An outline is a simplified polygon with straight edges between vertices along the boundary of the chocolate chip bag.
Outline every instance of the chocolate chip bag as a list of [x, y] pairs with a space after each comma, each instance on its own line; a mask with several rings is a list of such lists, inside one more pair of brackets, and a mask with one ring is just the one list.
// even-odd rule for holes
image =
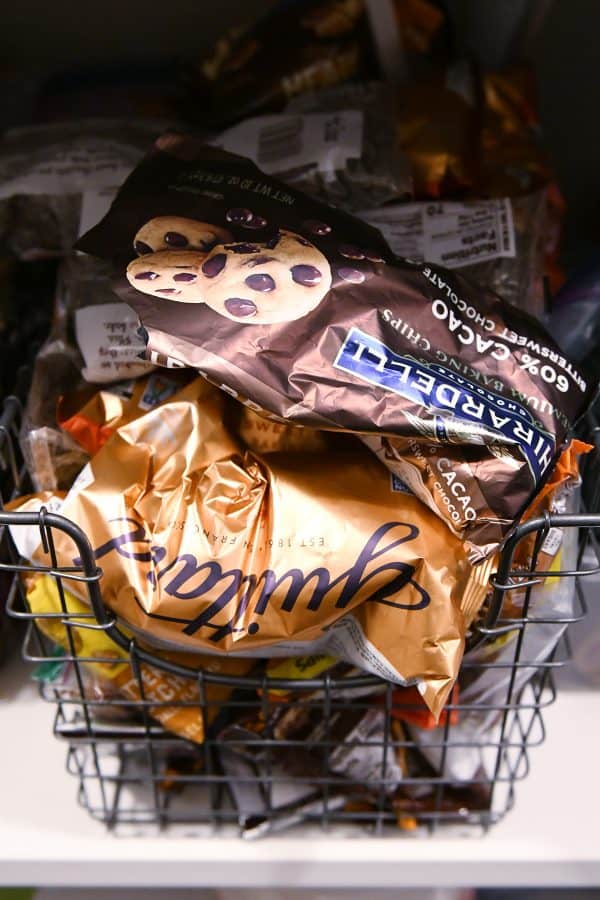
[[471, 545], [475, 556], [493, 552], [549, 473], [572, 425], [589, 404], [595, 388], [564, 355], [535, 319], [442, 267], [396, 258], [377, 230], [336, 209], [330, 208], [261, 173], [251, 162], [171, 134], [158, 141], [162, 149], [148, 156], [127, 180], [105, 219], [80, 240], [79, 249], [115, 260], [118, 272], [116, 290], [138, 313], [148, 333], [148, 358], [166, 366], [191, 366], [232, 395], [289, 422], [360, 433], [392, 471]]
[[[352, 441], [335, 453], [270, 453], [264, 456], [247, 451], [234, 430], [225, 426], [234, 401], [199, 377], [168, 401], [118, 429], [84, 469], [60, 508], [60, 514], [77, 523], [87, 534], [102, 572], [101, 588], [104, 601], [135, 635], [164, 650], [251, 656], [286, 656], [327, 652], [399, 684], [417, 683], [426, 703], [437, 714], [452, 687], [461, 660], [465, 632], [484, 599], [490, 568], [486, 565], [471, 566], [463, 544], [414, 496], [396, 491], [392, 477], [360, 443]], [[73, 565], [77, 550], [69, 537], [55, 531], [54, 542], [60, 565]], [[39, 531], [32, 528], [33, 549], [22, 548], [21, 553], [41, 564], [45, 557], [39, 544]], [[28, 498], [18, 508], [33, 511], [48, 499]]]

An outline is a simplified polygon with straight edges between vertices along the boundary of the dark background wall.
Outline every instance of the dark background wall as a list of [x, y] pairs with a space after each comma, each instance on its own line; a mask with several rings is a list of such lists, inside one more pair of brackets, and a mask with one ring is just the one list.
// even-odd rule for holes
[[[528, 47], [539, 76], [540, 108], [544, 132], [569, 204], [567, 258], [571, 262], [586, 254], [594, 238], [600, 240], [600, 127], [596, 110], [600, 109], [600, 77], [596, 36], [600, 33], [600, 0], [447, 0], [457, 26], [457, 32], [462, 48], [475, 50], [485, 62], [500, 62], [516, 22], [530, 4], [545, 16], [541, 29]], [[144, 0], [59, 0], [13, 0], [0, 5], [0, 60], [11, 66], [59, 69], [68, 64], [131, 61], [194, 59], [229, 26], [270, 6], [269, 0], [166, 0], [157, 3]]]

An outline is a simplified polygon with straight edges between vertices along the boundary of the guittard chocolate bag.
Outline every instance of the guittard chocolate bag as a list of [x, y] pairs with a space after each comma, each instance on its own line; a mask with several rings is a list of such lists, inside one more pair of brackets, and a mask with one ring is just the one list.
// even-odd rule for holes
[[564, 355], [537, 320], [444, 268], [395, 258], [377, 230], [265, 176], [247, 160], [172, 134], [128, 177], [106, 218], [79, 241], [79, 249], [115, 260], [119, 270], [117, 291], [138, 313], [149, 335], [148, 357], [166, 366], [190, 366], [234, 396], [287, 422], [359, 433], [398, 477], [470, 545], [475, 558], [492, 553], [550, 473], [572, 425], [589, 404], [595, 388]]
[[[102, 573], [101, 587], [104, 600], [134, 634], [165, 650], [257, 656], [290, 655], [327, 652], [400, 684], [416, 683], [428, 705], [437, 715], [454, 683], [462, 655], [465, 631], [484, 599], [490, 566], [471, 566], [462, 543], [414, 496], [398, 490], [393, 478], [358, 441], [336, 452], [253, 454], [225, 424], [230, 418], [228, 407], [238, 404], [199, 377], [171, 399], [118, 429], [85, 467], [59, 511], [80, 526], [89, 537]], [[77, 550], [69, 537], [54, 531], [59, 564], [73, 565]], [[40, 508], [40, 501], [33, 497], [18, 506], [22, 510]], [[31, 554], [38, 561], [44, 558], [40, 547]]]

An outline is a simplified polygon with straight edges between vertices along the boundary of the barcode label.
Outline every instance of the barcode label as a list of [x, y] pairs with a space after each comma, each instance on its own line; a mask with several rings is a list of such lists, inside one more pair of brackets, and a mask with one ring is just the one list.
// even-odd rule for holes
[[327, 176], [345, 168], [349, 159], [361, 158], [363, 142], [363, 113], [357, 110], [345, 110], [336, 112], [299, 115], [277, 115], [258, 117], [244, 121], [223, 133], [213, 142], [226, 150], [250, 157], [268, 174], [282, 173], [292, 169], [305, 168], [317, 169]]
[[548, 533], [541, 548], [542, 552], [552, 556], [556, 555], [562, 543], [563, 535], [562, 529], [555, 527], [549, 529]]
[[[508, 199], [501, 203], [500, 210], [501, 238], [503, 251], [507, 255], [514, 255], [514, 230], [512, 220], [512, 210]], [[509, 213], [510, 215], [510, 225], [509, 222]]]

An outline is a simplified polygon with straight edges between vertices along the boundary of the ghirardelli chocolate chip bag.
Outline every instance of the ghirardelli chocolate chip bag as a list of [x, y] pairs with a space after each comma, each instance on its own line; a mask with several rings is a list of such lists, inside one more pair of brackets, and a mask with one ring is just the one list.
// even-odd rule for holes
[[455, 534], [469, 541], [475, 557], [493, 552], [550, 472], [573, 424], [586, 409], [596, 387], [568, 360], [537, 320], [441, 266], [396, 258], [377, 230], [339, 210], [328, 207], [267, 176], [247, 160], [175, 135], [166, 135], [126, 181], [105, 219], [79, 241], [79, 249], [113, 259], [118, 269], [116, 290], [138, 313], [148, 336], [147, 358], [165, 366], [191, 366], [233, 396], [286, 422], [358, 433], [397, 476], [446, 521]]

